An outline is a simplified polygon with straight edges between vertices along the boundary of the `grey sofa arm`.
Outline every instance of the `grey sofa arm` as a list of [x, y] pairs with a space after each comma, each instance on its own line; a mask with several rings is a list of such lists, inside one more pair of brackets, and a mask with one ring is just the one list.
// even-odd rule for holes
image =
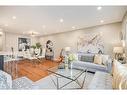
[[88, 86], [87, 89], [92, 90], [112, 90], [113, 89], [112, 86], [112, 77], [109, 73], [97, 71], [94, 76], [92, 80]]
[[[7, 82], [2, 85], [0, 85], [0, 89], [12, 89], [12, 78], [10, 74], [9, 76], [9, 74], [5, 72], [0, 70], [0, 75], [4, 77], [4, 78], [7, 80], [3, 82]], [[1, 80], [1, 82], [2, 82], [2, 81]]]

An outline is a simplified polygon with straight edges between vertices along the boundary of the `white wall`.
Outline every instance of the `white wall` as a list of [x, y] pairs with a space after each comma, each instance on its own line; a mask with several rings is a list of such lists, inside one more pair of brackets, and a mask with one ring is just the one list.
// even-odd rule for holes
[[4, 32], [0, 37], [0, 51], [3, 51], [5, 44], [4, 42], [5, 36]]
[[2, 44], [3, 40], [1, 35], [0, 37], [0, 51], [2, 51], [2, 47], [3, 43]]
[[31, 37], [18, 34], [10, 33], [6, 33], [2, 36], [6, 36], [3, 38], [3, 51], [11, 51], [11, 47], [12, 47], [15, 49], [13, 50], [17, 52], [18, 50], [18, 38], [21, 37], [26, 38], [30, 38], [31, 40], [31, 45], [32, 45], [39, 41], [40, 40], [36, 37]]
[[54, 45], [55, 57], [58, 57], [60, 53], [61, 48], [63, 48], [69, 46], [70, 46], [73, 51], [76, 51], [77, 49], [77, 41], [78, 37], [82, 35], [88, 33], [86, 34], [98, 33], [96, 32], [101, 32], [103, 38], [104, 46], [104, 51], [106, 54], [110, 54], [111, 56], [112, 52], [113, 46], [119, 43], [120, 43], [120, 36], [119, 36], [121, 29], [121, 23], [112, 23], [114, 24], [109, 24], [100, 26], [92, 27], [79, 30], [74, 31], [72, 32], [68, 32], [57, 34], [46, 36], [41, 37], [40, 39], [40, 43], [43, 45], [45, 45], [46, 41], [49, 40], [53, 41]]
[[123, 37], [124, 41], [125, 39], [125, 45], [126, 43], [125, 48], [125, 52], [127, 57], [127, 11], [123, 18], [122, 23], [122, 31], [124, 39]]

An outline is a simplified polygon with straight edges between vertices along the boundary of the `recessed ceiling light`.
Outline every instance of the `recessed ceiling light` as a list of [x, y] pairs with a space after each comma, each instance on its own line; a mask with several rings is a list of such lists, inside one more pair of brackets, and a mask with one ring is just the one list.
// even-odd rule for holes
[[63, 19], [60, 19], [61, 24], [63, 21]]
[[47, 27], [44, 25], [42, 25], [43, 30], [45, 28]]
[[16, 19], [17, 17], [16, 16], [12, 16], [12, 19]]
[[22, 33], [25, 34], [25, 32]]
[[103, 8], [100, 6], [96, 8], [98, 9], [96, 10], [101, 10]]
[[72, 29], [75, 29], [75, 26], [72, 26]]
[[7, 27], [8, 25], [9, 24], [5, 24], [3, 25]]
[[105, 21], [103, 20], [99, 21], [102, 23]]

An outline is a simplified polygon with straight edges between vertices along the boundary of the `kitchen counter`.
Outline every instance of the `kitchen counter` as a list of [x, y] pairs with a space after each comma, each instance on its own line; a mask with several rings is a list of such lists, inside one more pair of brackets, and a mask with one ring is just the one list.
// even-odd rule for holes
[[10, 52], [0, 52], [0, 70], [3, 70], [4, 66], [4, 56], [8, 55], [12, 55], [12, 53]]
[[12, 55], [12, 53], [10, 52], [0, 52], [0, 55]]

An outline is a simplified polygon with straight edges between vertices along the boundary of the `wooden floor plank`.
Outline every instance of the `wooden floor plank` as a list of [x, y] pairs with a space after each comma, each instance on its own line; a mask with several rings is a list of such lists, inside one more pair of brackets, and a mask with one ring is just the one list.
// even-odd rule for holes
[[42, 61], [37, 64], [34, 64], [31, 62], [27, 60], [24, 60], [17, 62], [18, 66], [17, 64], [18, 71], [16, 75], [19, 75], [17, 76], [11, 75], [13, 76], [13, 80], [14, 79], [25, 76], [29, 78], [30, 79], [35, 82], [36, 81], [40, 80], [40, 79], [45, 77], [49, 75], [49, 73], [43, 69], [46, 68], [50, 68], [57, 67], [59, 63], [55, 62], [56, 61], [51, 61], [43, 59], [44, 60], [40, 60]]

